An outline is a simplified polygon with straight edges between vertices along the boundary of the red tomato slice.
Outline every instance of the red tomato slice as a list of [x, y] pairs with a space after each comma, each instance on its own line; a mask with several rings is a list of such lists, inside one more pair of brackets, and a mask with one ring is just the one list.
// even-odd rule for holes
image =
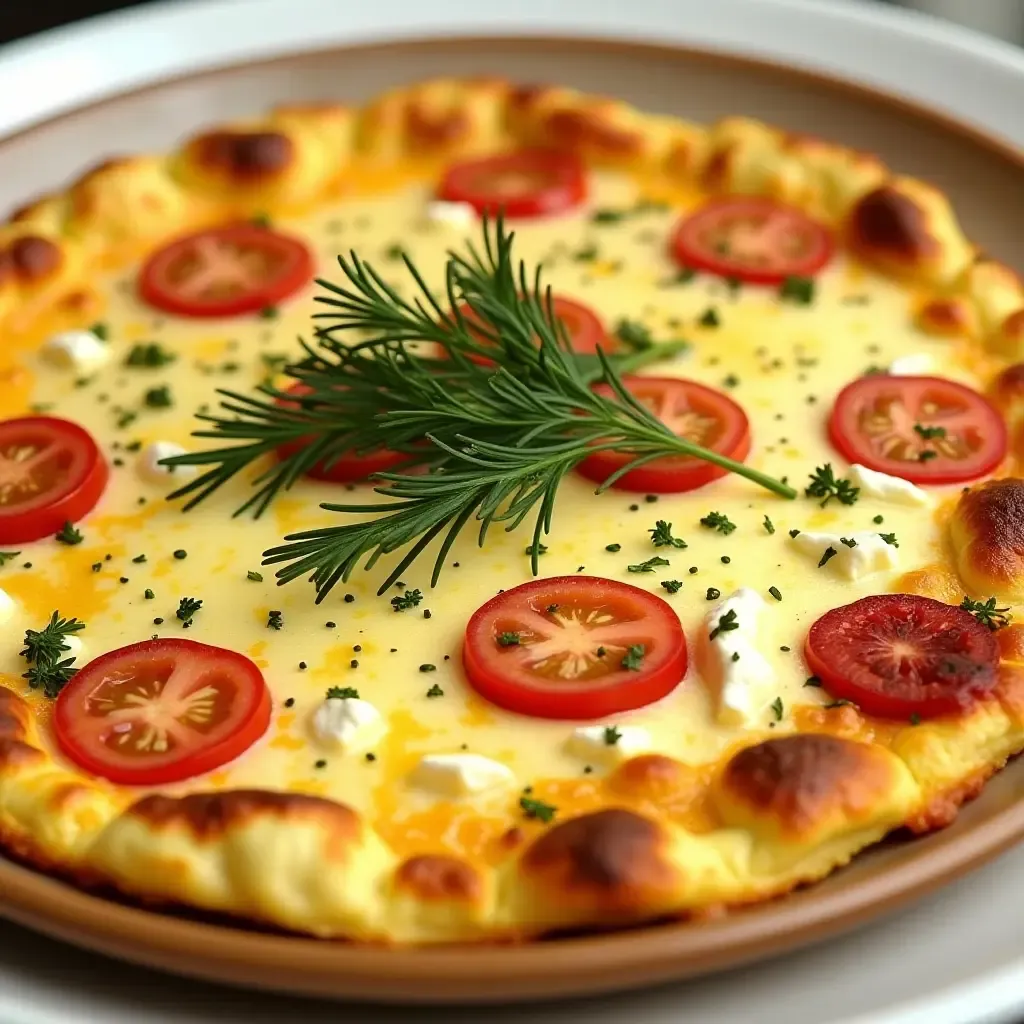
[[[743, 461], [750, 452], [751, 441], [749, 422], [742, 408], [725, 394], [693, 381], [670, 378], [627, 376], [622, 379], [629, 391], [677, 434], [734, 460]], [[628, 472], [613, 485], [617, 489], [646, 493], [676, 493], [696, 489], [726, 474], [728, 470], [696, 458], [685, 456], [672, 456], [659, 459]], [[588, 457], [577, 468], [587, 479], [602, 482], [632, 459], [630, 454], [602, 450]], [[610, 395], [612, 390], [605, 383], [594, 387], [598, 393]]]
[[958, 383], [941, 378], [870, 375], [850, 383], [838, 394], [828, 423], [831, 442], [848, 461], [917, 483], [945, 484], [973, 480], [994, 470], [1005, 457], [1008, 442], [1005, 421], [984, 396]]
[[[388, 471], [406, 460], [406, 455], [384, 449], [380, 449], [362, 454], [344, 453], [337, 457], [318, 461], [305, 475], [311, 478], [332, 483], [345, 483], [361, 481], [376, 473]], [[281, 459], [289, 457], [307, 445], [311, 439], [301, 439], [278, 446], [277, 452]], [[307, 385], [296, 383], [287, 389], [288, 393], [300, 397], [309, 393], [311, 389]], [[279, 405], [295, 405], [279, 399]]]
[[306, 245], [296, 238], [251, 224], [236, 224], [206, 230], [176, 239], [152, 255], [142, 268], [139, 281], [140, 296], [148, 304], [166, 312], [187, 317], [228, 317], [258, 311], [275, 305], [298, 291], [312, 278], [315, 260]]
[[271, 713], [271, 695], [257, 666], [241, 654], [189, 640], [172, 638], [146, 641], [112, 651], [90, 662], [73, 677], [57, 698], [53, 719], [57, 742], [64, 754], [87, 772], [123, 785], [157, 785], [180, 781], [212, 770], [240, 756], [268, 729]]
[[[640, 588], [596, 577], [570, 576], [532, 581], [502, 593], [481, 606], [468, 621], [462, 659], [470, 684], [486, 699], [509, 710], [536, 717], [558, 719], [592, 719], [638, 708], [664, 697], [684, 679], [688, 661], [686, 641], [678, 616], [666, 602]], [[623, 667], [627, 659], [638, 667]], [[514, 633], [517, 642], [507, 642]]]
[[105, 490], [109, 475], [108, 466], [94, 440], [83, 428], [72, 422], [52, 417], [36, 416], [0, 421], [0, 544], [31, 542], [56, 533], [67, 521], [76, 522], [92, 510]]
[[438, 197], [445, 201], [469, 203], [479, 214], [494, 214], [502, 212], [509, 218], [531, 218], [564, 212], [578, 205], [586, 198], [587, 188], [584, 167], [578, 157], [571, 153], [542, 150], [522, 150], [508, 154], [460, 162], [448, 168], [439, 186]]
[[998, 645], [993, 633], [964, 610], [927, 597], [904, 594], [888, 594], [868, 597], [829, 611], [815, 622], [808, 634], [805, 653], [809, 667], [833, 696], [855, 702], [867, 714], [894, 719], [927, 718], [959, 712], [993, 688], [997, 681]]
[[833, 239], [828, 229], [798, 209], [765, 198], [747, 197], [729, 197], [711, 200], [681, 220], [671, 239], [671, 250], [676, 261], [685, 267], [757, 284], [777, 284], [792, 276], [809, 277], [820, 271], [830, 259], [833, 249]]
[[[581, 354], [595, 354], [599, 347], [608, 354], [617, 348], [617, 339], [607, 334], [603, 323], [589, 307], [568, 298], [553, 295], [552, 308], [555, 318], [563, 324], [572, 350]], [[490, 344], [490, 339], [481, 331], [473, 330], [473, 323], [481, 324], [481, 319], [467, 302], [459, 303], [458, 310], [468, 322], [470, 331], [480, 344]], [[472, 353], [468, 358], [481, 365], [493, 365], [493, 361]], [[438, 344], [438, 357], [447, 357], [447, 350]]]

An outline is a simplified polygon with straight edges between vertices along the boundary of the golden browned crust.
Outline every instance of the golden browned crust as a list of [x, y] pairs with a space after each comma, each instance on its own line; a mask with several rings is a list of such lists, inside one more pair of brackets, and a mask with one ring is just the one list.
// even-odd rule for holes
[[716, 785], [716, 805], [725, 822], [775, 834], [790, 841], [806, 843], [822, 840], [838, 828], [863, 820], [870, 820], [897, 783], [892, 760], [881, 748], [829, 735], [811, 733], [771, 739], [742, 750], [729, 760]]
[[929, 335], [949, 338], [974, 336], [977, 331], [977, 321], [974, 309], [968, 299], [960, 296], [931, 298], [925, 301], [918, 309], [915, 321], [917, 327]]
[[442, 855], [420, 855], [408, 859], [401, 864], [395, 873], [395, 887], [424, 902], [455, 901], [474, 903], [482, 899], [484, 891], [483, 880], [473, 866], [455, 857]]
[[618, 767], [608, 781], [608, 785], [612, 790], [626, 794], [655, 800], [669, 798], [693, 786], [693, 771], [686, 765], [672, 758], [659, 754], [647, 754], [631, 758]]
[[664, 827], [657, 822], [629, 810], [610, 808], [581, 816], [556, 825], [534, 842], [520, 860], [521, 876], [530, 887], [562, 906], [573, 906], [610, 913], [634, 912], [662, 902], [666, 894], [678, 890], [682, 883], [682, 870], [669, 856], [670, 839]]
[[987, 482], [966, 490], [960, 498], [949, 524], [950, 540], [960, 577], [969, 590], [978, 595], [995, 595], [998, 599], [1017, 601], [1024, 599], [1024, 479], [1006, 478]]

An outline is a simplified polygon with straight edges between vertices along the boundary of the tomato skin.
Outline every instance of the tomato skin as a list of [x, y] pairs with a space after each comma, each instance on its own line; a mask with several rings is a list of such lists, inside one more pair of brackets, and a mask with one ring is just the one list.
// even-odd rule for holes
[[[330, 483], [346, 483], [364, 481], [373, 474], [388, 471], [408, 460], [404, 454], [383, 449], [359, 455], [352, 453], [343, 454], [332, 460], [321, 459], [305, 473], [306, 477]], [[309, 442], [302, 439], [278, 446], [278, 458], [287, 458], [299, 451]], [[300, 397], [309, 393], [311, 389], [306, 385], [296, 382], [287, 389], [288, 393]], [[290, 404], [280, 399], [278, 404]]]
[[825, 613], [810, 627], [804, 651], [809, 669], [833, 696], [855, 702], [865, 714], [907, 721], [963, 712], [996, 685], [999, 648], [993, 633], [963, 609], [925, 597], [908, 594], [886, 594], [867, 597]]
[[[834, 242], [828, 229], [798, 209], [766, 198], [730, 196], [710, 200], [681, 219], [671, 237], [670, 250], [675, 260], [683, 267], [755, 284], [780, 284], [789, 276], [810, 277], [822, 269], [831, 258]], [[767, 254], [761, 262], [743, 260], [717, 249], [729, 235], [729, 224], [757, 224], [766, 242], [756, 244]], [[783, 250], [796, 239], [803, 251], [791, 254]], [[725, 237], [716, 244], [709, 236], [719, 234]]]
[[[192, 318], [226, 318], [259, 311], [277, 304], [304, 287], [312, 279], [315, 263], [309, 248], [298, 238], [252, 224], [242, 223], [203, 230], [173, 240], [150, 256], [141, 270], [138, 285], [140, 297], [150, 306], [175, 315]], [[257, 254], [265, 262], [272, 261], [277, 264], [263, 274], [263, 279], [239, 286], [237, 293], [206, 298], [191, 296], [173, 278], [174, 272], [192, 260], [208, 266], [220, 259], [217, 254], [224, 251]], [[241, 266], [241, 260], [235, 260], [235, 266]], [[231, 264], [230, 257], [222, 262]]]
[[[57, 744], [66, 757], [88, 772], [121, 785], [148, 786], [172, 783], [209, 772], [237, 758], [265, 733], [270, 724], [272, 699], [259, 668], [249, 659], [235, 652], [185, 639], [167, 638], [145, 641], [106, 653], [88, 663], [69, 681], [55, 702], [53, 722]], [[115, 680], [121, 685], [131, 685], [123, 681], [126, 674], [153, 664], [171, 663], [173, 672], [184, 663], [201, 681], [216, 668], [234, 683], [239, 699], [229, 710], [228, 725], [220, 727], [218, 735], [204, 744], [199, 730], [193, 730], [199, 738], [192, 749], [175, 758], [172, 754], [154, 754], [155, 764], [147, 764], [145, 758], [133, 758], [104, 746], [101, 740], [104, 729], [101, 716], [88, 715], [87, 702], [108, 681]]]
[[[937, 377], [890, 376], [879, 374], [860, 378], [845, 386], [835, 400], [828, 424], [829, 440], [848, 461], [919, 484], [950, 484], [973, 480], [991, 473], [1005, 459], [1008, 443], [1005, 420], [984, 396], [957, 382]], [[860, 425], [868, 409], [879, 409], [879, 403], [889, 397], [899, 400], [888, 404], [893, 430], [889, 436], [906, 438], [907, 451], [940, 450], [946, 441], [929, 441], [915, 435], [913, 424], [947, 426], [951, 437], [961, 437], [970, 450], [961, 458], [940, 455], [926, 461], [896, 457], [882, 453]], [[926, 404], [939, 396], [948, 403], [945, 413], [928, 412]]]
[[[505, 709], [533, 717], [564, 720], [595, 719], [645, 706], [667, 695], [682, 681], [688, 666], [687, 642], [677, 615], [664, 600], [637, 587], [596, 577], [566, 576], [528, 582], [497, 595], [476, 610], [468, 621], [463, 648], [463, 664], [470, 684], [482, 697]], [[621, 660], [622, 645], [642, 641], [647, 649], [639, 672], [613, 666], [590, 680], [560, 678], [552, 682], [517, 660], [529, 648], [502, 648], [496, 637], [518, 621], [536, 622], [553, 604], [585, 610], [600, 605], [624, 616], [618, 623], [594, 629], [595, 645], [602, 643], [603, 630], [611, 630], [619, 647], [612, 656]]]
[[[712, 436], [703, 436], [700, 442], [719, 453], [737, 461], [744, 461], [751, 448], [750, 424], [742, 408], [725, 394], [693, 381], [674, 378], [627, 376], [621, 378], [628, 391], [639, 399], [655, 405], [660, 418], [687, 412], [709, 418], [714, 424]], [[628, 472], [613, 484], [614, 489], [640, 493], [679, 493], [696, 489], [727, 474], [728, 470], [700, 459], [681, 455], [661, 458]], [[629, 454], [603, 450], [587, 457], [576, 469], [588, 479], [601, 483], [632, 459]], [[612, 395], [607, 384], [597, 384], [594, 389], [601, 394]]]
[[[608, 334], [602, 321], [588, 306], [561, 296], [552, 296], [552, 313], [564, 326], [572, 352], [595, 355], [599, 347], [607, 353], [613, 352], [618, 346], [616, 339]], [[480, 344], [490, 344], [486, 335], [473, 329], [474, 323], [481, 323], [480, 318], [467, 302], [461, 302], [456, 309], [468, 323], [470, 332]], [[469, 353], [466, 357], [479, 365], [494, 365], [494, 361], [475, 353]], [[437, 358], [448, 358], [449, 352], [443, 345], [437, 344]]]
[[[70, 421], [54, 417], [30, 416], [0, 422], [0, 455], [8, 445], [43, 444], [54, 450], [54, 457], [67, 464], [63, 479], [42, 490], [34, 499], [12, 505], [0, 504], [0, 544], [32, 542], [57, 533], [67, 521], [76, 522], [90, 512], [99, 501], [109, 480], [109, 467], [94, 439], [84, 428]], [[0, 459], [0, 481], [3, 475], [3, 467]]]
[[[524, 149], [513, 153], [458, 162], [447, 169], [438, 189], [438, 198], [446, 201], [468, 203], [480, 214], [502, 214], [511, 218], [536, 218], [564, 212], [578, 205], [586, 198], [587, 186], [584, 166], [576, 155], [568, 152], [538, 149]], [[501, 188], [502, 178], [513, 187]]]

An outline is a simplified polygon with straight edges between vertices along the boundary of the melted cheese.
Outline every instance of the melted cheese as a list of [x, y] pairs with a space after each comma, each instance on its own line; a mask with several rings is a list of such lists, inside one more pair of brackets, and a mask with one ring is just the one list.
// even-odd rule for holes
[[[80, 524], [86, 540], [71, 549], [46, 540], [26, 547], [25, 556], [0, 567], [0, 582], [29, 626], [41, 627], [54, 609], [84, 619], [88, 657], [153, 636], [181, 635], [173, 610], [184, 595], [204, 600], [187, 636], [245, 652], [261, 667], [276, 699], [270, 732], [247, 755], [211, 775], [167, 788], [172, 794], [219, 787], [269, 786], [336, 798], [361, 810], [400, 852], [442, 848], [484, 857], [515, 814], [515, 802], [501, 785], [475, 795], [464, 770], [468, 754], [484, 758], [568, 813], [600, 803], [600, 788], [565, 738], [575, 725], [508, 714], [480, 699], [466, 683], [459, 657], [465, 621], [483, 601], [530, 578], [525, 532], [491, 531], [482, 551], [470, 529], [454, 543], [437, 589], [428, 586], [432, 549], [402, 576], [406, 586], [424, 591], [421, 606], [398, 613], [375, 591], [397, 555], [339, 585], [320, 606], [301, 581], [278, 589], [260, 554], [290, 532], [336, 525], [343, 517], [320, 509], [320, 502], [375, 500], [369, 486], [351, 493], [330, 484], [301, 479], [258, 520], [230, 516], [251, 493], [246, 473], [187, 514], [163, 500], [163, 491], [140, 483], [133, 452], [161, 442], [193, 448], [196, 408], [215, 408], [217, 387], [248, 391], [266, 376], [269, 357], [298, 355], [297, 335], [310, 338], [314, 287], [281, 307], [278, 319], [182, 320], [156, 313], [136, 298], [135, 268], [125, 268], [106, 281], [110, 360], [84, 387], [36, 359], [47, 328], [6, 341], [0, 356], [0, 401], [9, 416], [41, 403], [90, 429], [113, 464], [111, 483], [96, 511]], [[733, 288], [710, 275], [679, 283], [664, 242], [681, 208], [697, 198], [661, 192], [677, 209], [646, 211], [613, 224], [591, 224], [588, 211], [515, 225], [517, 254], [531, 266], [541, 259], [553, 290], [587, 304], [612, 327], [622, 319], [642, 319], [656, 339], [688, 338], [687, 357], [652, 366], [647, 373], [691, 378], [729, 392], [749, 415], [754, 441], [748, 464], [802, 488], [813, 468], [827, 462], [844, 471], [824, 428], [835, 393], [868, 368], [919, 352], [925, 339], [912, 325], [911, 296], [897, 285], [838, 259], [819, 279], [811, 306], [779, 303], [772, 288]], [[593, 484], [570, 474], [561, 487], [541, 574], [586, 573], [629, 582], [666, 598], [677, 612], [692, 646], [708, 612], [708, 594], [748, 588], [763, 597], [775, 586], [784, 598], [762, 617], [756, 645], [765, 663], [763, 700], [812, 714], [829, 695], [802, 687], [808, 673], [800, 654], [807, 629], [825, 610], [894, 585], [887, 564], [870, 576], [841, 575], [790, 545], [789, 529], [836, 538], [878, 529], [897, 534], [904, 564], [913, 568], [943, 560], [940, 532], [932, 517], [866, 493], [852, 506], [777, 498], [741, 477], [728, 476], [694, 492], [661, 496], [655, 504], [614, 489], [596, 498]], [[444, 251], [459, 241], [460, 230], [427, 226], [428, 186], [395, 176], [386, 195], [369, 187], [305, 218], [280, 219], [279, 227], [312, 240], [321, 276], [338, 281], [337, 253], [355, 248], [408, 298], [413, 289], [392, 247], [404, 247], [438, 295], [443, 293]], [[751, 741], [777, 724], [757, 715], [739, 725], [720, 721], [717, 691], [691, 661], [690, 675], [662, 701], [629, 714], [629, 726], [645, 733], [649, 749], [685, 761], [699, 774], [741, 738]], [[308, 728], [330, 686], [354, 686], [371, 699], [387, 729], [365, 750], [322, 754]], [[463, 767], [445, 769], [461, 788], [458, 806], [425, 799], [409, 777], [453, 755]], [[609, 171], [594, 175], [593, 208], [630, 207], [641, 194], [635, 180]], [[689, 546], [666, 553], [671, 565], [649, 575], [626, 570], [656, 553], [647, 530], [666, 519]], [[138, 341], [157, 342], [179, 356], [162, 368], [126, 368], [123, 358]], [[24, 691], [19, 633], [10, 631], [0, 649], [0, 681]], [[949, 374], [974, 385], [986, 370], [951, 350]], [[699, 524], [712, 509], [727, 515], [738, 527], [728, 537]], [[151, 409], [143, 395], [156, 385], [167, 385], [173, 405]], [[267, 629], [269, 610], [281, 611], [282, 629]], [[719, 327], [700, 325], [708, 308], [717, 310]], [[689, 804], [680, 805], [681, 820], [702, 820]], [[682, 580], [680, 591], [668, 596], [659, 582]], [[776, 733], [793, 727], [797, 713], [776, 725]], [[444, 696], [425, 696], [435, 682]]]

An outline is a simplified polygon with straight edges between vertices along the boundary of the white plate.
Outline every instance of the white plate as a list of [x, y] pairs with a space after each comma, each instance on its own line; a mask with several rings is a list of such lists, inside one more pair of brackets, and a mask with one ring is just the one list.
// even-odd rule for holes
[[[781, 60], [837, 73], [931, 104], [1020, 145], [1024, 144], [1024, 52], [906, 12], [859, 3], [794, 0], [541, 0], [487, 5], [475, 0], [376, 0], [371, 4], [325, 0], [197, 0], [139, 8], [12, 46], [0, 58], [0, 135], [71, 107], [148, 82], [206, 67], [352, 41], [433, 35], [559, 33], [680, 43]], [[496, 1024], [584, 1019], [593, 1024], [686, 1021], [869, 1024], [995, 1024], [1024, 1014], [1024, 937], [1019, 895], [1024, 894], [1024, 850], [1018, 850], [909, 911], [824, 946], [743, 971], [659, 990], [554, 1007], [443, 1012], [450, 1024], [466, 1024], [485, 1016]], [[336, 1021], [345, 1018], [376, 1024], [421, 1020], [427, 1011], [354, 1009], [229, 991], [161, 976], [91, 956], [0, 923], [0, 1020], [5, 1024], [170, 1024], [176, 1022]], [[41, 189], [58, 184], [74, 169], [56, 163], [46, 167], [8, 169]]]

